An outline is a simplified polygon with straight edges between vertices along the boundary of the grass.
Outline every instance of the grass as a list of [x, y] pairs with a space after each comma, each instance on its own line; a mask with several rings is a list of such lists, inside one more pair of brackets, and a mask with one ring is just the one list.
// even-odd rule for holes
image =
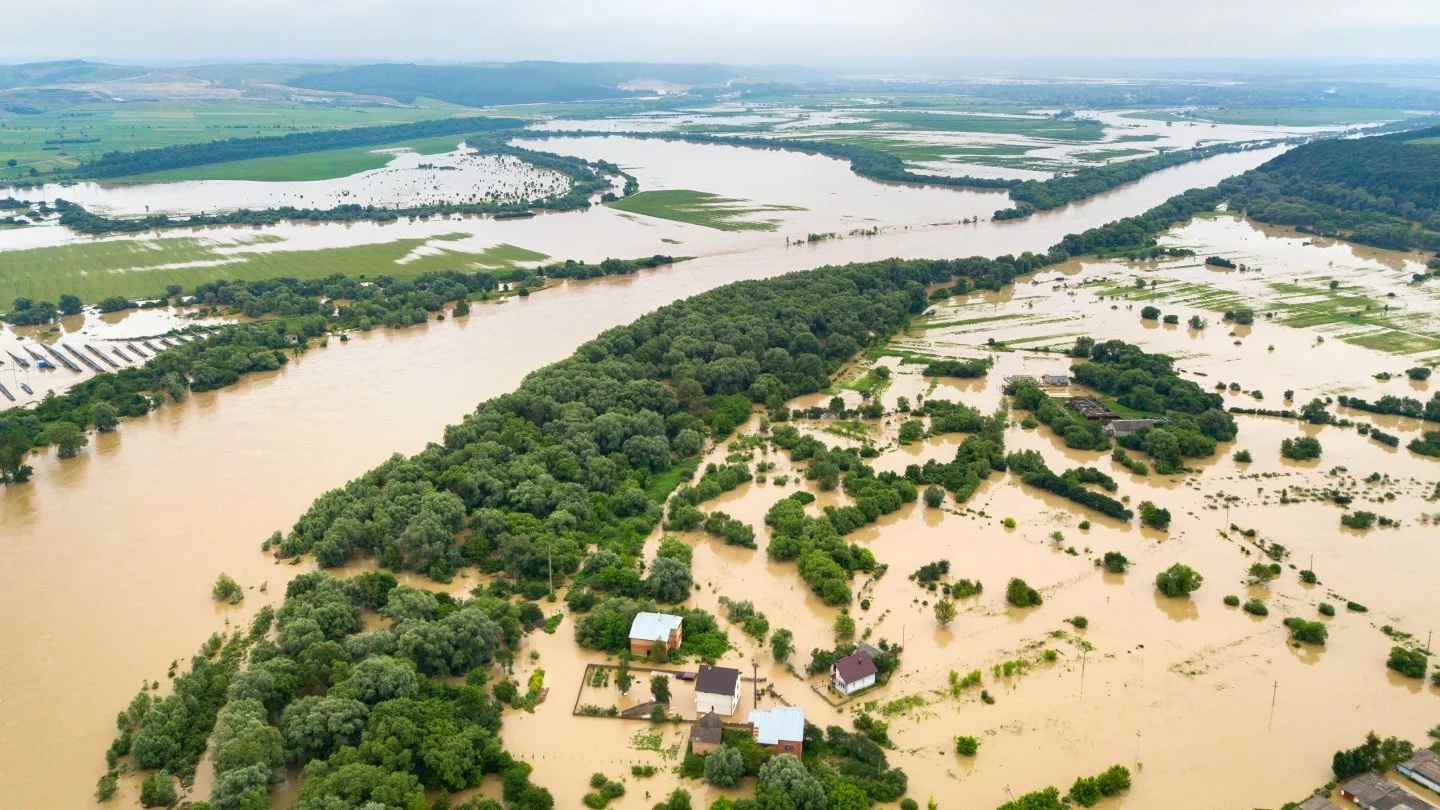
[[337, 273], [354, 276], [387, 274], [396, 277], [410, 277], [434, 270], [509, 269], [518, 264], [545, 260], [547, 255], [503, 243], [478, 252], [463, 252], [442, 246], [453, 237], [412, 238], [383, 243], [308, 250], [256, 250], [252, 247], [276, 240], [260, 237], [241, 242], [240, 249], [194, 236], [154, 240], [108, 239], [61, 246], [0, 252], [0, 301], [8, 302], [19, 296], [55, 302], [61, 294], [74, 294], [89, 303], [114, 295], [136, 298], [159, 294], [169, 284], [178, 284], [187, 289], [218, 278], [249, 280], [279, 277], [321, 278]]
[[965, 326], [1023, 318], [1028, 318], [1028, 314], [1020, 313], [1010, 313], [998, 315], [959, 320], [945, 321], [918, 322], [916, 326], [925, 329], [934, 329]]
[[1120, 148], [1116, 149], [1104, 149], [1086, 152], [1078, 152], [1072, 153], [1072, 157], [1078, 160], [1090, 162], [1101, 162], [1132, 157], [1134, 156], [1148, 154], [1150, 150], [1129, 148]]
[[651, 476], [647, 482], [645, 489], [648, 497], [656, 503], [663, 503], [675, 489], [695, 474], [701, 459], [697, 457], [679, 462], [665, 471]]
[[1097, 123], [1086, 123], [1081, 119], [1059, 119], [1040, 117], [1005, 117], [909, 111], [860, 112], [869, 124], [840, 124], [833, 129], [873, 129], [878, 125], [926, 131], [961, 132], [1000, 134], [1059, 140], [1090, 141], [1098, 140], [1104, 136], [1105, 127]]
[[[105, 102], [62, 107], [25, 114], [0, 109], [0, 179], [26, 179], [32, 166], [42, 175], [54, 168], [69, 168], [108, 151], [127, 151], [222, 139], [280, 135], [308, 131], [404, 123], [447, 117], [464, 108], [437, 102], [406, 108], [342, 102], [322, 104], [283, 100], [216, 100]], [[12, 157], [19, 165], [13, 169], [3, 164]], [[45, 143], [62, 139], [71, 142], [63, 144]]]
[[422, 155], [440, 154], [454, 151], [462, 137], [458, 135], [447, 135], [374, 146], [354, 147], [301, 154], [259, 158], [168, 170], [125, 177], [113, 182], [130, 183], [147, 183], [203, 180], [286, 181], [307, 181], [333, 179], [384, 167], [395, 155], [382, 151], [405, 148]]
[[1038, 170], [1053, 170], [1058, 166], [1055, 161], [1030, 159], [1024, 157], [1037, 146], [1002, 144], [972, 144], [960, 145], [911, 141], [901, 137], [889, 137], [883, 134], [845, 135], [822, 134], [813, 137], [827, 141], [871, 148], [891, 154], [910, 164], [936, 163], [951, 163]]
[[706, 192], [687, 190], [657, 190], [640, 192], [608, 204], [613, 208], [630, 213], [682, 222], [727, 231], [775, 231], [779, 220], [768, 219], [760, 220], [745, 218], [754, 214], [775, 211], [790, 211], [805, 210], [794, 206], [759, 205], [743, 200], [723, 197]]

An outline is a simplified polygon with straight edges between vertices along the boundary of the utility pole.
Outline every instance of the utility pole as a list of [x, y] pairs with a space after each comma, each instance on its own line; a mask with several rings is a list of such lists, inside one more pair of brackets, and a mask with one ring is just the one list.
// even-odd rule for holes
[[549, 594], [554, 597], [553, 570], [553, 537], [547, 536], [547, 568], [549, 583]]
[[1087, 654], [1088, 651], [1082, 651], [1082, 669], [1080, 687], [1080, 700], [1083, 701], [1083, 693]]
[[1426, 652], [1427, 656], [1431, 653], [1431, 642], [1433, 635], [1433, 630], [1429, 630], [1431, 631], [1427, 631], [1427, 639]]
[[758, 660], [752, 657], [752, 673], [753, 695], [754, 707], [758, 709], [760, 701], [760, 692], [758, 674]]
[[1141, 733], [1137, 728], [1136, 736], [1137, 742], [1135, 760], [1137, 771], [1139, 770], [1140, 754], [1140, 747]]
[[1267, 730], [1273, 729], [1273, 718], [1276, 701], [1278, 694], [1278, 679], [1274, 684], [1272, 692], [1272, 704], [1270, 710], [1269, 722], [1267, 726]]

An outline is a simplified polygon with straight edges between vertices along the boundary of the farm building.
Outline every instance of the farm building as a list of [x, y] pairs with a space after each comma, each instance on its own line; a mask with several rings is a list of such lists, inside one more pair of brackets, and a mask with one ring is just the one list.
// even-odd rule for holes
[[723, 667], [713, 667], [701, 664], [695, 685], [696, 712], [729, 716], [734, 714], [739, 704], [741, 677], [739, 670]]
[[774, 754], [788, 753], [798, 757], [802, 757], [805, 717], [803, 709], [788, 707], [778, 707], [767, 710], [752, 710], [749, 714], [748, 718], [757, 742], [760, 746], [769, 747]]
[[1341, 795], [1358, 805], [1364, 810], [1436, 810], [1434, 806], [1405, 791], [1398, 785], [1372, 773], [1365, 773], [1345, 783], [1340, 789]]
[[1107, 424], [1102, 431], [1111, 438], [1129, 435], [1143, 429], [1151, 429], [1156, 425], [1158, 420], [1154, 419], [1114, 419]]
[[1067, 386], [1070, 382], [1070, 376], [1066, 373], [1056, 372], [1042, 374], [1041, 379], [1044, 384], [1048, 386]]
[[673, 651], [681, 645], [681, 634], [682, 618], [676, 615], [646, 612], [641, 612], [634, 617], [629, 635], [631, 654], [643, 656], [649, 655], [657, 642], [664, 645], [666, 651]]
[[1073, 397], [1068, 399], [1066, 403], [1068, 407], [1076, 412], [1086, 419], [1092, 421], [1107, 421], [1115, 419], [1119, 416], [1093, 397]]
[[696, 754], [708, 754], [713, 752], [722, 742], [723, 721], [714, 711], [706, 713], [692, 725], [689, 737], [692, 752]]
[[878, 674], [878, 670], [871, 656], [862, 650], [833, 663], [830, 672], [830, 682], [833, 688], [844, 694], [849, 695], [874, 685]]
[[1433, 791], [1440, 792], [1440, 756], [1428, 749], [1420, 749], [1415, 752], [1413, 756], [1396, 766], [1399, 772], [1413, 781]]

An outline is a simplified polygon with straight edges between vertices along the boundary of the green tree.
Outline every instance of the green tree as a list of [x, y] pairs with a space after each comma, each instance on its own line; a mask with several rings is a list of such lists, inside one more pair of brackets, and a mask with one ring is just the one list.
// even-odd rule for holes
[[1177, 563], [1157, 575], [1156, 580], [1157, 589], [1164, 595], [1168, 597], [1184, 597], [1196, 590], [1203, 584], [1203, 577], [1187, 565]]
[[1151, 527], [1163, 530], [1167, 528], [1171, 520], [1171, 513], [1166, 509], [1160, 508], [1148, 500], [1142, 502], [1139, 506], [1139, 512], [1142, 522]]
[[1156, 320], [1160, 317], [1161, 311], [1156, 307], [1152, 305], [1146, 305], [1141, 312], [1141, 318], [1147, 320]]
[[59, 297], [57, 308], [60, 314], [68, 316], [78, 314], [82, 311], [82, 303], [78, 296], [71, 294], [64, 294]]
[[1041, 595], [1021, 578], [1012, 578], [1007, 585], [1006, 598], [1008, 603], [1016, 607], [1023, 608], [1040, 605], [1043, 601]]
[[40, 443], [55, 446], [57, 450], [57, 455], [61, 458], [71, 458], [77, 455], [80, 450], [88, 444], [88, 439], [80, 428], [73, 423], [64, 421], [50, 423], [42, 432], [40, 436]]
[[667, 603], [677, 603], [685, 601], [689, 597], [693, 582], [689, 567], [683, 562], [674, 558], [660, 557], [652, 562], [649, 569], [649, 575], [646, 581], [646, 588], [650, 596], [658, 602]]
[[927, 507], [932, 508], [939, 508], [943, 503], [945, 495], [945, 491], [940, 487], [932, 484], [926, 487], [923, 493], [923, 498]]
[[622, 694], [628, 694], [629, 689], [633, 682], [630, 663], [628, 655], [622, 655], [615, 679], [616, 686]]
[[938, 623], [942, 626], [947, 626], [956, 618], [957, 610], [953, 601], [949, 599], [940, 599], [935, 602], [934, 611], [935, 617]]
[[856, 631], [856, 624], [853, 618], [847, 613], [842, 612], [837, 615], [833, 624], [833, 630], [835, 638], [841, 640], [853, 638]]
[[707, 782], [716, 786], [729, 788], [735, 786], [744, 775], [745, 769], [745, 763], [740, 753], [734, 748], [727, 745], [720, 745], [706, 759], [704, 773]]
[[161, 770], [153, 773], [144, 779], [141, 785], [140, 798], [142, 805], [146, 807], [167, 806], [174, 804], [177, 800], [177, 795], [172, 775], [168, 771]]
[[828, 810], [869, 810], [871, 803], [869, 796], [858, 786], [849, 782], [839, 782], [830, 791], [828, 798]]
[[650, 687], [653, 698], [657, 701], [668, 704], [670, 700], [670, 676], [662, 673], [656, 673], [650, 679]]
[[90, 414], [90, 420], [100, 432], [109, 432], [114, 430], [118, 424], [117, 412], [113, 406], [106, 402], [99, 402], [92, 406]]
[[772, 655], [777, 661], [784, 662], [794, 653], [794, 634], [789, 629], [779, 628], [771, 635], [771, 649]]
[[955, 750], [958, 755], [969, 757], [974, 757], [978, 750], [979, 742], [974, 736], [959, 736], [955, 738]]
[[232, 604], [237, 604], [244, 600], [244, 590], [232, 577], [222, 571], [218, 576], [212, 588], [212, 597], [217, 601], [226, 601]]

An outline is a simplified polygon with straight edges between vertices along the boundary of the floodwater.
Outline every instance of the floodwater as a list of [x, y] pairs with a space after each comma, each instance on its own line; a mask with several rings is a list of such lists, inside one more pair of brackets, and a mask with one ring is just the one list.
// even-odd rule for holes
[[[837, 239], [787, 249], [774, 234], [747, 249], [718, 247], [689, 262], [636, 275], [562, 284], [527, 299], [475, 308], [471, 316], [400, 331], [375, 331], [304, 355], [278, 372], [249, 376], [233, 388], [190, 397], [93, 439], [77, 460], [38, 456], [32, 483], [0, 491], [0, 554], [6, 559], [0, 598], [9, 625], [0, 640], [0, 779], [16, 807], [86, 805], [113, 731], [112, 718], [145, 679], [161, 678], [171, 660], [187, 658], [210, 633], [246, 618], [303, 566], [280, 565], [258, 551], [261, 539], [290, 525], [315, 497], [398, 452], [414, 453], [479, 401], [512, 390], [526, 373], [570, 354], [583, 340], [671, 301], [727, 283], [826, 264], [890, 257], [987, 255], [1043, 249], [1064, 235], [1148, 208], [1186, 188], [1210, 184], [1267, 159], [1269, 154], [1234, 154], [1170, 170], [1078, 205], [1015, 222], [888, 229], [873, 237]], [[537, 776], [568, 807], [583, 791], [583, 780], [603, 756], [619, 758], [635, 724], [568, 717], [566, 694], [580, 679], [568, 620], [557, 635], [535, 638], [555, 696], [539, 713], [506, 722], [507, 746], [536, 760]], [[823, 626], [834, 612], [815, 603], [786, 565], [743, 581], [721, 575], [766, 566], [763, 552], [719, 548], [696, 555], [697, 580], [737, 598], [755, 598], [777, 626], [792, 626], [802, 651], [825, 642]], [[935, 646], [954, 659], [926, 651], [924, 614], [896, 596], [883, 603], [891, 612], [878, 632], [896, 640], [904, 633], [914, 651], [891, 693], [939, 687], [936, 673], [989, 661], [981, 628], [967, 629], [968, 613]], [[960, 556], [943, 542], [983, 548], [1013, 536], [960, 517], [931, 526], [933, 515], [909, 509], [888, 522], [927, 527], [934, 546], [892, 547], [885, 524], [863, 538], [892, 569], [875, 589], [903, 589], [913, 557]], [[1378, 608], [1367, 617], [1341, 616], [1358, 641], [1335, 640], [1323, 663], [1346, 658], [1350, 644], [1378, 644], [1364, 620], [1394, 609], [1399, 627], [1417, 615], [1427, 592], [1419, 586], [1392, 598], [1373, 573], [1342, 571], [1339, 556], [1320, 575]], [[897, 755], [896, 763], [911, 771], [914, 792], [946, 795], [953, 761], [934, 753]], [[1129, 736], [1116, 752], [1097, 744], [1084, 748], [1097, 767], [1061, 756], [1031, 777], [1059, 782], [1127, 757]], [[558, 232], [570, 226], [575, 252], [613, 249], [586, 243], [605, 220], [597, 213], [536, 218]], [[1367, 721], [1415, 736], [1420, 713], [1396, 708], [1381, 692]], [[1032, 581], [1058, 602], [1061, 568], [1078, 577], [1084, 562], [1069, 557], [1036, 566]], [[208, 587], [222, 570], [250, 589], [242, 607], [215, 606]], [[1398, 549], [1419, 530], [1400, 508], [1383, 508], [1407, 520], [1405, 529], [1371, 532], [1365, 547]], [[1009, 758], [998, 742], [983, 748], [972, 775], [978, 789], [1012, 777], [982, 776]], [[1042, 502], [995, 481], [976, 498], [1014, 498], [988, 507], [992, 514]], [[1172, 778], [1158, 752], [1144, 754], [1152, 788], [1138, 777], [1136, 797], [1155, 795]], [[1310, 751], [1299, 771], [1276, 768], [1274, 779], [1291, 792], [1324, 765]], [[1046, 606], [1035, 616], [1014, 618], [1014, 626], [1041, 633], [1067, 614]], [[1142, 572], [1127, 579], [1135, 612], [1157, 610]], [[756, 522], [773, 498], [764, 485], [755, 504], [726, 504], [725, 509]], [[1259, 508], [1246, 521], [1281, 532], [1307, 505], [1267, 520]], [[992, 608], [1002, 586], [1001, 557], [993, 550], [995, 573], [980, 569]], [[1161, 556], [1180, 550], [1181, 497], [1165, 492], [1177, 525]], [[1145, 549], [1143, 532], [1114, 529], [1104, 540]], [[793, 679], [779, 691], [800, 706], [819, 700]], [[988, 716], [988, 720], [1031, 704], [1002, 695]], [[1226, 571], [1208, 567], [1207, 599], [1223, 592]], [[1018, 685], [1042, 697], [1052, 676], [1037, 672]], [[1091, 633], [1130, 632], [1095, 610]], [[918, 727], [912, 739], [933, 735], [961, 733], [949, 722]], [[1369, 656], [1365, 684], [1385, 682], [1381, 659]], [[1338, 722], [1306, 743], [1347, 736], [1354, 730]], [[1100, 704], [1105, 725], [1130, 722], [1115, 705]], [[645, 786], [633, 783], [622, 807], [642, 807]], [[1277, 637], [1263, 648], [1283, 664], [1291, 658]], [[1188, 703], [1202, 690], [1174, 688], [1171, 699]], [[1257, 466], [1275, 455], [1271, 446], [1255, 443]], [[1033, 759], [1039, 737], [1012, 742]], [[1211, 539], [1198, 528], [1184, 528], [1185, 543]], [[563, 723], [584, 721], [586, 732], [556, 733]], [[796, 155], [823, 170], [844, 164]], [[1110, 671], [1116, 685], [1130, 682], [1116, 662]], [[669, 789], [659, 776], [649, 788], [657, 797]], [[1118, 642], [1100, 649], [1128, 661]], [[1103, 681], [1090, 659], [1097, 697]], [[1161, 637], [1175, 627], [1153, 622]], [[1017, 532], [1035, 532], [1028, 518]], [[1048, 558], [1033, 548], [1026, 560]]]
[[569, 187], [569, 179], [557, 172], [538, 168], [508, 155], [481, 155], [461, 144], [456, 151], [429, 156], [407, 151], [397, 152], [385, 167], [335, 179], [286, 182], [212, 180], [135, 184], [85, 183], [43, 186], [38, 197], [49, 203], [61, 198], [103, 215], [131, 217], [154, 213], [181, 215], [241, 209], [261, 209], [287, 206], [326, 209], [342, 205], [405, 207], [445, 202], [505, 201], [540, 198], [562, 192]]

